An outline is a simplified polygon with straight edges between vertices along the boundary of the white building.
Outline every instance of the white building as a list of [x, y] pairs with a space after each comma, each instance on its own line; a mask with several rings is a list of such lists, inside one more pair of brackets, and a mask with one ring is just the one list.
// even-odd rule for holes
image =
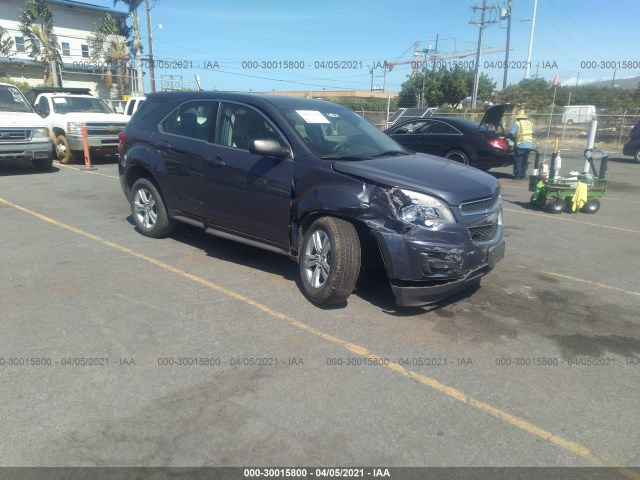
[[[91, 63], [88, 38], [91, 34], [94, 23], [98, 23], [108, 13], [125, 23], [128, 13], [72, 0], [48, 0], [53, 14], [54, 30], [60, 45], [63, 65], [61, 69], [62, 85], [66, 87], [82, 87], [91, 89], [104, 99], [115, 97], [115, 90], [107, 87], [103, 78], [101, 65]], [[1, 0], [0, 5], [0, 24], [14, 42], [14, 57], [8, 61], [0, 59], [0, 76], [7, 76], [16, 81], [23, 81], [35, 86], [43, 83], [44, 75], [42, 65], [29, 57], [27, 45], [19, 28], [20, 20], [20, 12], [24, 7], [24, 0]], [[130, 78], [125, 91], [130, 91], [132, 83]]]

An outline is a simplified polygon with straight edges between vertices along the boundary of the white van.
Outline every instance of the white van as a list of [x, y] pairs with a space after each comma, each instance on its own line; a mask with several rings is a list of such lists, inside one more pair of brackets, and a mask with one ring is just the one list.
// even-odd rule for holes
[[595, 106], [591, 105], [576, 105], [572, 106], [565, 106], [562, 119], [562, 124], [568, 124], [589, 123], [596, 118], [596, 110]]

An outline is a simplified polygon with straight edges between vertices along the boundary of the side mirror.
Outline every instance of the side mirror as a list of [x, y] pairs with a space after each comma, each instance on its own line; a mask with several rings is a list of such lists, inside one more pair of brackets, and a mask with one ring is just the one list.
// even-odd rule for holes
[[249, 146], [249, 152], [254, 154], [279, 158], [292, 158], [291, 150], [287, 147], [282, 146], [278, 141], [271, 139], [258, 139], [252, 141]]

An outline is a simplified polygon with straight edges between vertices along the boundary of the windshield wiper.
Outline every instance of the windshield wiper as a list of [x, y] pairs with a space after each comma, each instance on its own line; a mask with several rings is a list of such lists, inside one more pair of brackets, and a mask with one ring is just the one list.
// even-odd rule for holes
[[371, 155], [370, 154], [369, 158], [374, 158], [378, 157], [391, 156], [408, 155], [408, 153], [404, 151], [394, 150], [390, 150]]
[[334, 154], [328, 154], [320, 157], [323, 159], [332, 160], [362, 160], [367, 158], [369, 157], [363, 156], [348, 155]]

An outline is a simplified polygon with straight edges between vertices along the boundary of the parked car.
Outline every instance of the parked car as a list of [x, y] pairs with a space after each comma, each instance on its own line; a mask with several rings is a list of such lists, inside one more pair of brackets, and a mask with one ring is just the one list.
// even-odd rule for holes
[[178, 221], [202, 228], [208, 233], [286, 255], [298, 261], [303, 293], [316, 304], [342, 304], [354, 289], [362, 267], [383, 263], [399, 306], [411, 306], [434, 302], [478, 283], [504, 255], [502, 208], [499, 184], [495, 178], [476, 169], [428, 155], [409, 152], [362, 117], [332, 102], [269, 95], [216, 92], [163, 92], [150, 94], [120, 136], [119, 176], [138, 232], [151, 238], [169, 235]]
[[514, 156], [512, 145], [504, 139], [508, 131], [502, 125], [502, 119], [505, 112], [511, 110], [512, 106], [508, 104], [493, 105], [486, 111], [480, 123], [454, 117], [436, 116], [428, 118], [409, 120], [396, 125], [386, 131], [394, 140], [413, 151], [431, 154], [476, 167], [485, 170], [495, 167], [500, 167], [512, 164]]
[[640, 164], [640, 120], [634, 126], [630, 132], [627, 142], [623, 146], [623, 154], [629, 156], [633, 156], [636, 162]]
[[92, 155], [98, 153], [107, 155], [117, 153], [118, 143], [118, 133], [125, 128], [128, 118], [116, 113], [100, 98], [92, 94], [89, 89], [79, 88], [60, 88], [38, 87], [27, 92], [27, 97], [32, 97], [35, 109], [46, 121], [54, 145], [57, 158], [61, 163], [69, 163], [76, 159], [80, 161], [84, 161], [84, 149], [82, 137], [82, 126], [86, 125], [88, 146]]
[[138, 109], [142, 102], [146, 100], [146, 97], [142, 96], [131, 96], [127, 101], [125, 105], [123, 115], [129, 119]]
[[16, 159], [30, 161], [35, 169], [39, 171], [49, 171], [52, 167], [52, 154], [53, 150], [46, 124], [37, 114], [18, 88], [13, 85], [5, 83], [0, 83], [0, 160]]

